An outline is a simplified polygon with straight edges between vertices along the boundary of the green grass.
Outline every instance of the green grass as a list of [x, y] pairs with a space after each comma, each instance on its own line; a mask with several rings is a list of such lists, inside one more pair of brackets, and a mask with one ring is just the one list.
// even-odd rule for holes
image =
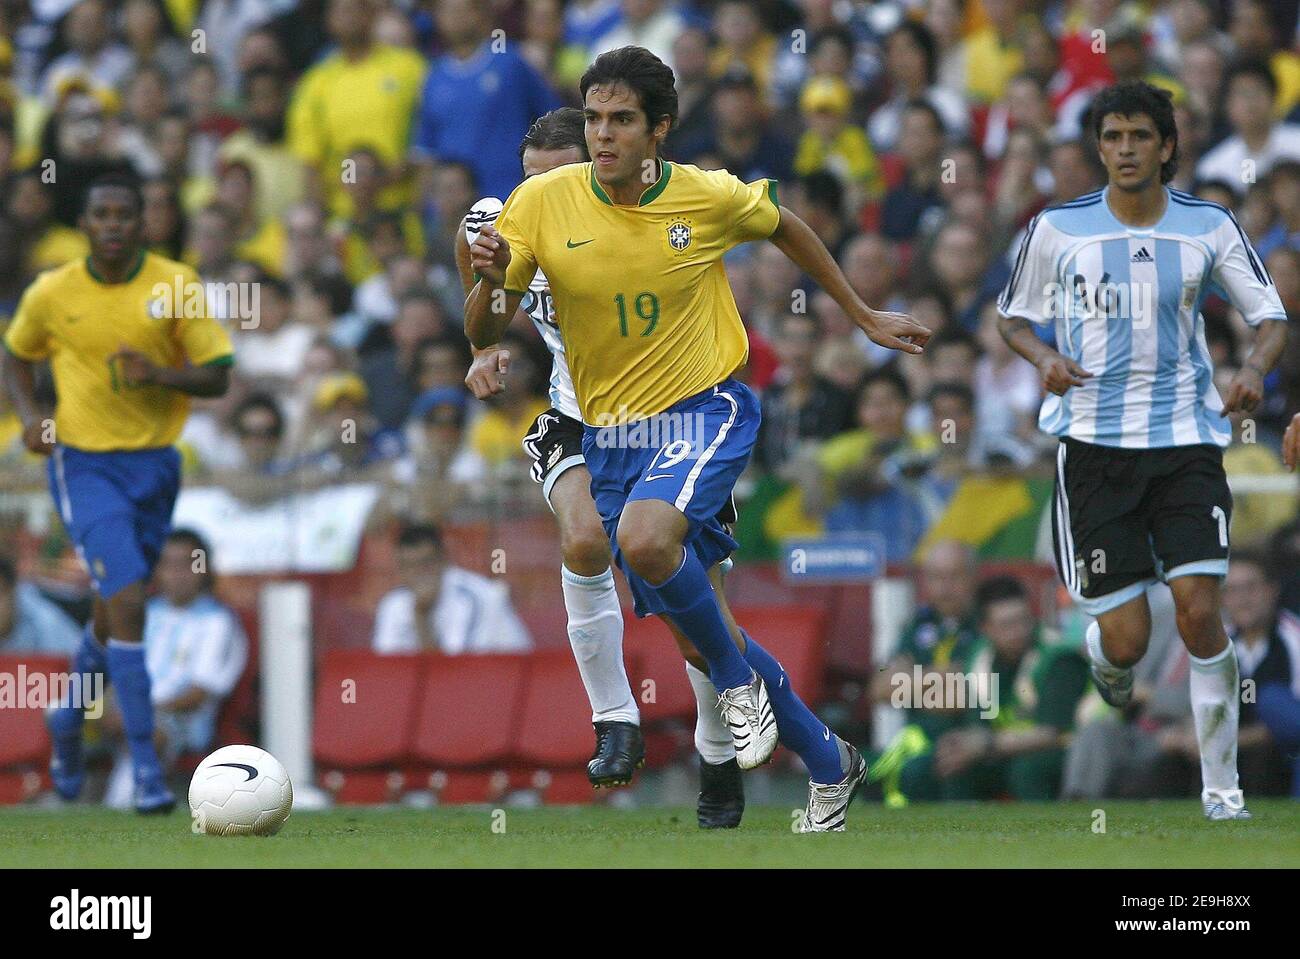
[[[750, 807], [740, 830], [704, 833], [696, 828], [693, 808], [666, 808], [626, 811], [604, 808], [505, 809], [504, 832], [493, 832], [494, 812], [486, 807], [421, 810], [352, 808], [295, 814], [277, 837], [218, 838], [191, 834], [187, 815], [147, 819], [90, 807], [58, 811], [18, 808], [0, 809], [0, 866], [55, 867], [720, 867], [1300, 867], [1300, 802], [1256, 800], [1253, 822], [1208, 823], [1201, 817], [1197, 801], [917, 806], [896, 812], [866, 803], [853, 807], [847, 834], [815, 836], [792, 835], [790, 810], [782, 807]], [[1093, 808], [1106, 811], [1106, 834], [1093, 833]]]

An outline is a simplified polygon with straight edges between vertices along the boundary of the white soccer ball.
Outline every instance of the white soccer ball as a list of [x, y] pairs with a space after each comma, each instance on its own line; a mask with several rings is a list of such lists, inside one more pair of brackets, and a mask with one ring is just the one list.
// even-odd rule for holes
[[489, 196], [478, 200], [471, 208], [465, 218], [465, 231], [467, 242], [471, 245], [476, 241], [484, 225], [494, 225], [497, 218], [503, 207], [503, 202], [499, 198]]
[[293, 802], [292, 784], [284, 766], [268, 752], [252, 745], [233, 745], [220, 748], [204, 759], [195, 770], [189, 789], [189, 803], [196, 831], [214, 835], [274, 835], [289, 817]]

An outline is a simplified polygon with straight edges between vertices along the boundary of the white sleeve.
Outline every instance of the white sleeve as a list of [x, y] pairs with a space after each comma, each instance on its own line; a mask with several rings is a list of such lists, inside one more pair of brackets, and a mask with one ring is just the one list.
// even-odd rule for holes
[[248, 651], [247, 639], [237, 616], [230, 609], [224, 608], [217, 612], [203, 618], [189, 681], [214, 696], [224, 698], [232, 692], [242, 674], [247, 661]]
[[1237, 309], [1250, 326], [1257, 326], [1266, 319], [1286, 320], [1286, 312], [1270, 276], [1232, 214], [1227, 212], [1227, 217], [1213, 235], [1215, 250], [1211, 279], [1225, 292], [1233, 307]]
[[1044, 214], [1040, 212], [1031, 221], [1025, 231], [1011, 276], [998, 301], [998, 312], [1005, 317], [1019, 317], [1037, 324], [1046, 324], [1055, 320], [1056, 304], [1059, 295], [1053, 291], [1060, 284], [1055, 274], [1056, 243], [1057, 232], [1044, 219]]
[[414, 602], [405, 589], [397, 589], [384, 596], [377, 606], [372, 645], [374, 652], [382, 654], [401, 654], [415, 651], [419, 645], [414, 622]]

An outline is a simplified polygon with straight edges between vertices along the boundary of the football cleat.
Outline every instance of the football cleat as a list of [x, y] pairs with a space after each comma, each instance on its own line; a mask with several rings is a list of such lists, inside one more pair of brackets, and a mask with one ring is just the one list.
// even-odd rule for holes
[[777, 745], [778, 730], [765, 685], [761, 677], [754, 673], [750, 684], [727, 689], [719, 696], [718, 705], [724, 722], [731, 732], [738, 766], [741, 770], [753, 769], [769, 761]]
[[1212, 821], [1249, 820], [1253, 818], [1251, 814], [1244, 806], [1231, 806], [1222, 802], [1207, 802], [1203, 805], [1205, 817]]
[[843, 779], [834, 784], [820, 784], [809, 780], [809, 800], [798, 829], [800, 833], [844, 831], [847, 808], [867, 776], [868, 770], [867, 764], [857, 749], [837, 737], [837, 741], [842, 757], [842, 767], [848, 769]]
[[163, 778], [159, 776], [137, 782], [135, 798], [135, 809], [137, 813], [144, 815], [167, 814], [173, 810], [176, 801], [174, 796], [167, 786]]
[[596, 735], [596, 748], [587, 766], [588, 777], [594, 788], [623, 786], [631, 782], [635, 769], [644, 765], [645, 753], [644, 741], [640, 727], [635, 724], [619, 721], [601, 721], [593, 724]]
[[735, 828], [740, 825], [745, 806], [744, 793], [740, 769], [735, 758], [719, 764], [711, 764], [699, 757], [701, 787], [697, 805], [697, 818], [701, 829]]
[[1107, 681], [1098, 670], [1095, 664], [1090, 664], [1090, 673], [1101, 696], [1106, 703], [1118, 709], [1123, 709], [1127, 706], [1131, 699], [1133, 688], [1133, 669], [1125, 670], [1125, 678], [1118, 682]]

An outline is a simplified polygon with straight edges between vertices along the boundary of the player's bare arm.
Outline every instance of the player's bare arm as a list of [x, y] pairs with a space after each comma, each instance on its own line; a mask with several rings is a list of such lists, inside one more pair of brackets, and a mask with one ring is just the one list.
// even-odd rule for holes
[[809, 226], [790, 210], [781, 206], [779, 223], [769, 239], [793, 262], [822, 287], [857, 325], [877, 344], [907, 353], [920, 354], [931, 335], [931, 331], [917, 323], [905, 314], [875, 310], [865, 304], [852, 288], [829, 251]]
[[504, 283], [511, 256], [508, 243], [494, 227], [486, 225], [470, 249], [472, 269], [481, 277], [467, 297], [465, 309], [465, 332], [473, 347], [485, 349], [499, 342], [523, 299], [523, 294], [505, 290]]
[[1253, 344], [1242, 367], [1234, 376], [1224, 400], [1222, 415], [1226, 416], [1235, 411], [1252, 412], [1263, 399], [1264, 379], [1277, 363], [1285, 346], [1288, 328], [1286, 321], [1270, 320], [1264, 322], [1257, 328]]
[[[509, 351], [498, 347], [494, 344], [482, 349], [471, 344], [473, 360], [464, 381], [477, 399], [484, 399], [503, 390], [503, 377], [507, 374], [510, 360]], [[458, 226], [454, 248], [455, 262], [467, 297], [475, 287], [470, 249], [465, 230], [465, 217]]]
[[1013, 350], [1036, 367], [1039, 372], [1043, 387], [1051, 393], [1062, 395], [1072, 387], [1084, 385], [1084, 381], [1094, 375], [1074, 361], [1048, 346], [1034, 333], [1029, 322], [1021, 317], [999, 317], [998, 325], [1000, 334]]
[[55, 445], [47, 439], [48, 435], [44, 427], [47, 416], [40, 408], [35, 398], [35, 380], [33, 364], [16, 357], [6, 349], [0, 349], [0, 375], [22, 426], [23, 443], [26, 449], [39, 455], [50, 455]]
[[181, 368], [164, 367], [155, 364], [144, 355], [123, 345], [119, 350], [110, 357], [110, 362], [117, 364], [127, 386], [157, 385], [173, 389], [191, 396], [207, 398], [223, 396], [229, 387], [229, 366], [217, 365], [188, 366]]

